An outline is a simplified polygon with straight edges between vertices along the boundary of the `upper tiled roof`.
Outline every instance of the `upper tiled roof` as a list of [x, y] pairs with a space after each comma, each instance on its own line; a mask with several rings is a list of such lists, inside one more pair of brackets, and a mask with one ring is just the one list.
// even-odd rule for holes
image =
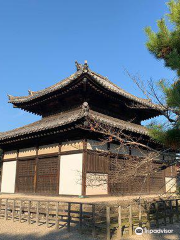
[[33, 134], [41, 132], [48, 130], [52, 130], [59, 127], [75, 122], [78, 120], [88, 116], [91, 119], [108, 125], [114, 127], [132, 132], [149, 136], [148, 129], [143, 126], [121, 120], [90, 110], [86, 111], [85, 112], [83, 108], [79, 108], [74, 110], [65, 113], [65, 112], [55, 115], [43, 118], [40, 120], [31, 124], [9, 131], [0, 133], [0, 142], [5, 140], [7, 141], [13, 138], [21, 138], [26, 135]]
[[29, 96], [20, 97], [16, 97], [9, 95], [9, 102], [14, 104], [18, 104], [27, 103], [33, 100], [41, 97], [61, 89], [68, 85], [83, 74], [86, 74], [97, 83], [106, 89], [121, 96], [123, 96], [128, 99], [132, 100], [148, 108], [155, 109], [159, 111], [163, 110], [161, 106], [153, 103], [147, 99], [139, 98], [127, 92], [116, 85], [114, 84], [105, 77], [90, 70], [86, 61], [84, 65], [82, 65], [76, 62], [77, 71], [73, 74], [67, 78], [50, 87], [46, 88], [46, 89], [34, 92], [33, 91], [29, 91]]

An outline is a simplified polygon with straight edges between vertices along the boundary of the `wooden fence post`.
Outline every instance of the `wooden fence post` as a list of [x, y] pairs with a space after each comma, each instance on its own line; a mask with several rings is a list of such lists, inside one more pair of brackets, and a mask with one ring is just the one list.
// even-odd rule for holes
[[142, 227], [142, 213], [141, 204], [139, 202], [139, 227]]
[[106, 208], [106, 226], [107, 236], [107, 240], [110, 240], [111, 236], [110, 235], [110, 208], [108, 205]]
[[132, 205], [130, 205], [129, 208], [129, 235], [131, 236], [133, 232], [133, 228], [132, 219]]
[[166, 201], [164, 201], [164, 223], [166, 227], [167, 222], [166, 217], [167, 219], [167, 212]]
[[48, 228], [49, 224], [49, 202], [47, 202], [46, 211], [46, 225]]
[[12, 211], [12, 220], [14, 223], [15, 213], [15, 200], [13, 200]]
[[173, 223], [173, 211], [172, 200], [169, 201], [170, 211], [169, 220], [172, 225]]
[[57, 231], [59, 228], [59, 202], [57, 202], [56, 205], [56, 224], [55, 222], [56, 226]]
[[70, 232], [70, 228], [71, 216], [71, 203], [68, 203], [68, 215], [67, 228], [68, 232]]
[[39, 225], [39, 201], [37, 201], [37, 205], [36, 214], [36, 224]]
[[176, 214], [177, 222], [179, 222], [179, 212], [178, 199], [176, 199]]
[[96, 224], [95, 217], [95, 206], [93, 203], [92, 208], [92, 235], [94, 239], [96, 235], [96, 228], [95, 230], [96, 225], [94, 224]]
[[21, 222], [22, 216], [22, 200], [20, 200], [19, 213], [19, 222]]
[[8, 199], [6, 199], [5, 202], [5, 220], [8, 220]]
[[151, 224], [150, 219], [150, 205], [151, 204], [147, 203], [147, 229], [150, 229]]
[[81, 202], [79, 206], [80, 207], [79, 212], [79, 226], [80, 232], [82, 235], [82, 224], [83, 210], [83, 205]]
[[31, 218], [30, 213], [31, 215], [30, 211], [31, 205], [31, 201], [28, 201], [28, 217], [27, 221], [28, 219], [28, 224], [31, 224]]
[[156, 222], [156, 226], [158, 229], [159, 225], [159, 205], [157, 201], [155, 204], [155, 210]]
[[118, 239], [121, 239], [122, 237], [122, 210], [121, 206], [118, 206]]

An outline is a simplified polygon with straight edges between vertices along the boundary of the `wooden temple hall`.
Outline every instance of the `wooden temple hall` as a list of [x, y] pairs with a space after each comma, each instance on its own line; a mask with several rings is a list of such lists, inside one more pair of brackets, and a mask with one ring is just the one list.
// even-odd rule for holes
[[[140, 157], [142, 153], [132, 148], [127, 147], [122, 149], [119, 148], [119, 143], [115, 141], [109, 142], [101, 142], [105, 134], [100, 131], [94, 131], [92, 126], [88, 127], [91, 121], [101, 124], [106, 129], [110, 128], [119, 131], [123, 130], [126, 134], [142, 139], [143, 143], [151, 144], [156, 147], [155, 143], [151, 141], [148, 130], [141, 125], [141, 121], [160, 115], [162, 111], [161, 107], [145, 99], [140, 98], [128, 93], [101, 75], [93, 72], [85, 61], [84, 65], [76, 62], [77, 71], [70, 76], [54, 85], [39, 91], [29, 91], [29, 96], [17, 97], [9, 95], [9, 102], [16, 108], [41, 116], [41, 120], [37, 121], [33, 123], [10, 131], [0, 133], [0, 147], [3, 151], [2, 163], [1, 189], [1, 193], [16, 193], [54, 195], [98, 195], [117, 194], [122, 195], [141, 194], [151, 194], [169, 191], [168, 179], [172, 179], [175, 183], [175, 167], [170, 167], [164, 170], [159, 171], [148, 177], [143, 186], [143, 191], [140, 186], [142, 181], [144, 181], [142, 176], [137, 177], [131, 182], [120, 183], [111, 181], [109, 172], [111, 167], [111, 163], [115, 161], [121, 161], [130, 155]], [[92, 187], [87, 183], [88, 179], [94, 177], [96, 182]], [[97, 175], [105, 182], [103, 185], [97, 183]], [[156, 161], [156, 164], [162, 164], [166, 157], [162, 156], [162, 160]], [[115, 172], [116, 167], [113, 164]]]

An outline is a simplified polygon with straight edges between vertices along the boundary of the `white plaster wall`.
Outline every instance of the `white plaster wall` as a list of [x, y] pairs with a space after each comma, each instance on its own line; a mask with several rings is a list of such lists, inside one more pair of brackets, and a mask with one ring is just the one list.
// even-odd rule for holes
[[82, 150], [83, 148], [83, 142], [82, 140], [79, 140], [75, 141], [63, 142], [61, 148], [61, 152], [76, 150]]
[[15, 186], [16, 170], [16, 166], [17, 162], [16, 161], [13, 161], [9, 162], [4, 162], [3, 165], [2, 179], [1, 188], [1, 192], [6, 193], [14, 193], [15, 191]]
[[33, 148], [20, 149], [19, 152], [19, 157], [23, 157], [34, 156], [36, 155], [36, 148], [33, 147]]
[[87, 149], [101, 151], [107, 151], [107, 143], [104, 143], [100, 141], [91, 140], [87, 140]]
[[81, 153], [78, 154], [62, 155], [60, 161], [60, 177], [59, 194], [70, 195], [81, 195], [82, 193], [82, 178], [81, 180], [82, 174], [82, 159], [83, 154]]
[[110, 147], [110, 151], [113, 153], [121, 154], [125, 154], [129, 155], [129, 148], [126, 146], [116, 144], [112, 144], [111, 142]]
[[17, 151], [15, 150], [13, 151], [9, 151], [4, 153], [4, 155], [3, 159], [6, 159], [4, 160], [8, 159], [17, 158]]
[[166, 186], [166, 192], [171, 193], [176, 192], [176, 178], [167, 177], [165, 178]]
[[164, 160], [166, 161], [170, 161], [175, 159], [176, 158], [175, 154], [167, 153], [168, 154], [164, 154]]
[[49, 144], [51, 145], [46, 145], [40, 146], [38, 151], [38, 155], [45, 154], [54, 153], [58, 153], [59, 149], [59, 144]]
[[132, 147], [131, 150], [131, 155], [134, 156], [144, 157], [147, 156], [147, 152], [148, 154], [147, 150], [140, 149], [139, 147]]
[[108, 175], [106, 174], [99, 174], [87, 173], [86, 176], [86, 185], [87, 183], [86, 190], [86, 195], [103, 195], [108, 194]]

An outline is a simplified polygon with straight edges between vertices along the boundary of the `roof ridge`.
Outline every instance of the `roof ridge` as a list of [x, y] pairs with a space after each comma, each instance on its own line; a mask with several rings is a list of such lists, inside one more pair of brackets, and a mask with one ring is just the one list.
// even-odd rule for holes
[[114, 83], [110, 81], [107, 77], [102, 76], [102, 75], [91, 70], [88, 65], [86, 61], [83, 65], [76, 62], [77, 71], [66, 78], [53, 85], [42, 90], [36, 91], [29, 91], [30, 94], [27, 96], [19, 97], [15, 97], [11, 95], [9, 95], [9, 102], [15, 104], [25, 103], [27, 102], [43, 96], [52, 92], [60, 89], [66, 86], [72, 82], [74, 80], [79, 77], [83, 74], [87, 74], [100, 84], [105, 88], [110, 91], [127, 98], [138, 103], [150, 108], [155, 109], [158, 111], [162, 111], [164, 110], [162, 106], [153, 103], [147, 99], [141, 98], [134, 95], [126, 91]]

